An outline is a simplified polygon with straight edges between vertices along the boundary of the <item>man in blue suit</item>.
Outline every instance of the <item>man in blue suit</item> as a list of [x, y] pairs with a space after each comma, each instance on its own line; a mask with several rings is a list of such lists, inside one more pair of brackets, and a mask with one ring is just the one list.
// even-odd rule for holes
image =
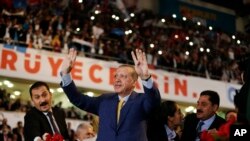
[[[64, 91], [69, 99], [73, 104], [81, 109], [99, 116], [99, 130], [98, 134], [97, 141], [147, 141], [146, 130], [146, 121], [149, 115], [154, 108], [160, 104], [160, 94], [158, 90], [153, 83], [153, 81], [149, 72], [147, 63], [145, 53], [138, 49], [134, 52], [131, 53], [135, 66], [126, 65], [122, 65], [118, 67], [114, 77], [115, 81], [113, 85], [115, 93], [104, 94], [98, 97], [89, 97], [80, 93], [77, 89], [69, 74], [72, 68], [76, 58], [77, 53], [75, 49], [71, 48], [68, 55], [64, 60], [61, 73], [62, 79], [61, 85]], [[135, 85], [139, 76], [141, 78], [144, 90], [144, 93], [138, 93], [134, 91]], [[123, 107], [119, 110], [118, 105]], [[119, 101], [124, 101], [121, 105]]]

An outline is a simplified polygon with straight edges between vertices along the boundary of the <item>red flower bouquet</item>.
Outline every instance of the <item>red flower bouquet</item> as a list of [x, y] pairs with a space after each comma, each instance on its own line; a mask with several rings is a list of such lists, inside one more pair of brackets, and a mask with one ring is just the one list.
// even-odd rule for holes
[[43, 137], [44, 141], [64, 141], [64, 139], [62, 135], [60, 134], [56, 134], [52, 135], [47, 133], [45, 133]]
[[235, 124], [236, 119], [234, 118], [230, 118], [232, 119], [229, 119], [226, 123], [221, 126], [220, 127], [217, 132], [202, 131], [200, 140], [203, 141], [227, 141], [229, 140], [230, 132], [230, 127], [234, 122]]

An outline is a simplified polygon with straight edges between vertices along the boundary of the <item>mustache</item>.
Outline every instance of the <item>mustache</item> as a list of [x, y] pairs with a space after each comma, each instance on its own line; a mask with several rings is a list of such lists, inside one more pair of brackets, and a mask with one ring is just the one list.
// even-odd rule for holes
[[48, 102], [43, 102], [40, 104], [40, 106], [44, 106], [48, 104]]
[[203, 111], [199, 109], [197, 109], [197, 113], [203, 113]]

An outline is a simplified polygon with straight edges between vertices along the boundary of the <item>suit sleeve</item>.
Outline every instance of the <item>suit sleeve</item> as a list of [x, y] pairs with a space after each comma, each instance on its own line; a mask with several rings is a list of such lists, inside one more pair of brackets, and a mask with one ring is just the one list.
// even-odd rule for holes
[[41, 131], [42, 133], [39, 121], [36, 116], [32, 116], [32, 114], [26, 114], [24, 118], [24, 133], [25, 141], [33, 141], [35, 137], [41, 137], [42, 139]]
[[73, 104], [77, 107], [88, 112], [98, 115], [98, 111], [101, 100], [101, 97], [90, 97], [86, 95], [84, 95], [80, 92], [78, 91], [76, 86], [75, 85], [74, 81], [73, 81], [68, 85], [63, 87], [61, 82], [61, 87], [62, 87], [66, 95], [72, 104]]
[[153, 82], [153, 87], [151, 88], [149, 88], [143, 85], [144, 91], [145, 92], [143, 106], [145, 113], [149, 114], [154, 108], [160, 105], [161, 99], [160, 93], [158, 89], [154, 83]]

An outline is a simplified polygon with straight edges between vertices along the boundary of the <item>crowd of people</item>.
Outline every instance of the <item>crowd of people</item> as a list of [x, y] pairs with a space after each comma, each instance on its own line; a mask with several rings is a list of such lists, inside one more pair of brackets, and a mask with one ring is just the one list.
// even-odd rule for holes
[[92, 57], [101, 58], [107, 60], [116, 60], [122, 63], [132, 63], [132, 59], [130, 55], [130, 51], [136, 48], [142, 49], [146, 52], [149, 65], [153, 68], [158, 68], [181, 73], [220, 80], [235, 83], [240, 83], [238, 62], [249, 54], [249, 43], [247, 34], [237, 33], [228, 33], [216, 28], [198, 24], [189, 19], [183, 20], [169, 16], [162, 16], [154, 14], [152, 11], [146, 10], [136, 11], [130, 15], [129, 20], [124, 19], [124, 14], [114, 5], [87, 1], [82, 3], [71, 1], [67, 7], [60, 7], [60, 5], [45, 0], [43, 3], [33, 6], [29, 6], [24, 9], [9, 8], [8, 10], [1, 7], [2, 13], [0, 16], [0, 37], [3, 43], [10, 43], [32, 48], [43, 49], [59, 52], [66, 53], [69, 47], [75, 46], [88, 57]]

